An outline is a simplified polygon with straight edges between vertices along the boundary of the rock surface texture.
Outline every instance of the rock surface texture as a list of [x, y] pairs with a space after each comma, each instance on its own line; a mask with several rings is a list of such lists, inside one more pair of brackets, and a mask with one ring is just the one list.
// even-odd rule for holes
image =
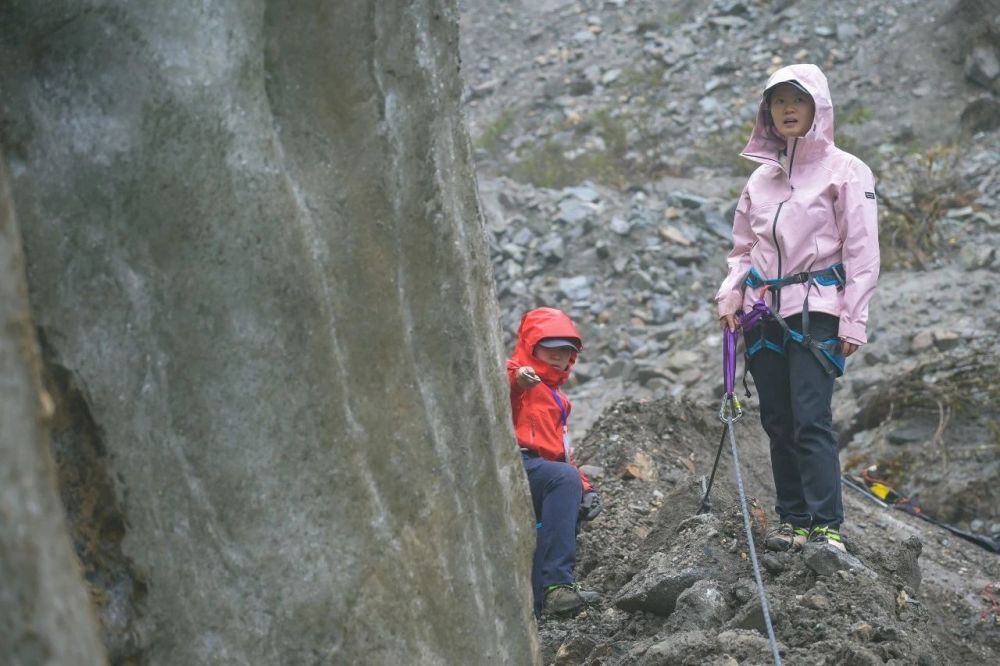
[[[113, 661], [156, 664], [533, 663], [537, 658], [529, 586], [533, 533], [526, 485], [510, 439], [492, 275], [459, 100], [458, 19], [454, 2], [295, 3], [211, 1], [173, 3], [6, 2], [0, 10], [0, 137], [10, 166], [12, 200], [22, 225], [30, 295], [59, 412], [55, 451], [64, 457], [63, 491], [100, 509], [79, 512], [74, 530]], [[53, 619], [39, 622], [40, 640], [58, 642]], [[51, 524], [33, 538], [66, 541]], [[17, 400], [35, 399], [25, 378]], [[4, 553], [0, 566], [16, 565], [18, 552]], [[4, 542], [24, 523], [4, 524]], [[3, 299], [3, 316], [24, 317]]]
[[55, 470], [45, 421], [51, 416], [52, 399], [41, 389], [40, 356], [28, 303], [20, 236], [10, 199], [6, 169], [0, 159], [0, 379], [0, 517], [0, 581], [0, 653], [8, 664], [105, 664], [96, 621], [72, 550], [55, 485]]

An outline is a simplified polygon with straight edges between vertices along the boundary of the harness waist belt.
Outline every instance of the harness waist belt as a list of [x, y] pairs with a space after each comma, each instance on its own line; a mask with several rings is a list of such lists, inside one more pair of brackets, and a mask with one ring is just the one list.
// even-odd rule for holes
[[778, 290], [785, 286], [793, 284], [803, 284], [811, 281], [822, 286], [837, 286], [842, 289], [846, 281], [843, 263], [838, 263], [827, 268], [815, 271], [801, 272], [778, 278], [765, 278], [752, 266], [745, 280], [746, 286], [756, 289], [766, 286], [774, 290]]

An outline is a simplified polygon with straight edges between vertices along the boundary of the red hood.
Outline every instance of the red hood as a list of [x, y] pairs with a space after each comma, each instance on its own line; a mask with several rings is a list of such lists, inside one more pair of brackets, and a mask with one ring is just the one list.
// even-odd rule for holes
[[570, 338], [580, 342], [579, 346], [582, 350], [582, 338], [569, 317], [559, 309], [543, 307], [529, 311], [523, 316], [518, 330], [517, 339], [513, 355], [508, 361], [508, 368], [515, 368], [529, 365], [534, 368], [539, 376], [548, 386], [561, 386], [568, 378], [577, 358], [577, 353], [571, 353], [568, 370], [561, 372], [542, 362], [533, 356], [534, 347], [543, 338]]

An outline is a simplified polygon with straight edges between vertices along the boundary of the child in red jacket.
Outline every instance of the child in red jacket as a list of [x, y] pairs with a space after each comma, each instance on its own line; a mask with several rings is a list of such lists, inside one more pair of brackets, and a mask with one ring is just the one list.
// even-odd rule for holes
[[536, 617], [540, 616], [543, 607], [552, 614], [568, 613], [598, 599], [597, 593], [581, 590], [573, 578], [576, 552], [576, 533], [579, 520], [593, 520], [601, 510], [599, 498], [586, 476], [573, 462], [567, 423], [572, 405], [559, 387], [566, 382], [582, 345], [581, 337], [569, 317], [558, 309], [543, 307], [528, 312], [522, 317], [514, 351], [507, 364], [513, 422], [532, 496], [538, 529], [532, 576]]

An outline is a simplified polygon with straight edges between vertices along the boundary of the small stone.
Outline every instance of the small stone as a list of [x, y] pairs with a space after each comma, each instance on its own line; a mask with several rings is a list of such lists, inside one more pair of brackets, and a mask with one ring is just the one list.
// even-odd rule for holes
[[852, 626], [851, 631], [851, 635], [858, 640], [862, 642], [870, 642], [873, 638], [875, 634], [875, 630], [873, 626], [865, 622], [861, 622]]
[[680, 230], [673, 226], [667, 225], [660, 228], [659, 233], [663, 239], [682, 246], [687, 247], [692, 245], [692, 241], [683, 234]]
[[591, 279], [587, 276], [578, 276], [569, 278], [561, 278], [558, 283], [559, 290], [563, 296], [572, 301], [585, 300], [591, 296], [592, 290], [589, 284]]
[[831, 605], [829, 598], [823, 595], [806, 595], [803, 600], [803, 605], [809, 608], [816, 610], [825, 611], [830, 609]]
[[836, 32], [837, 39], [842, 41], [853, 40], [860, 36], [860, 32], [856, 24], [848, 22], [842, 22], [837, 25]]
[[912, 351], [917, 352], [928, 350], [934, 345], [934, 339], [933, 332], [924, 330], [913, 336], [910, 347]]
[[614, 82], [621, 76], [622, 70], [616, 68], [607, 71], [603, 74], [601, 78], [601, 82], [604, 86]]
[[624, 465], [620, 477], [627, 480], [631, 479], [649, 481], [655, 480], [657, 476], [656, 466], [654, 460], [646, 453], [641, 451], [636, 453], [632, 460]]
[[615, 233], [620, 236], [626, 236], [631, 232], [632, 228], [630, 223], [617, 216], [612, 218], [609, 227]]
[[991, 42], [984, 39], [976, 42], [970, 50], [966, 58], [964, 67], [966, 76], [969, 80], [986, 88], [991, 88], [1000, 76], [1000, 59], [994, 46]]
[[786, 566], [782, 558], [773, 553], [766, 553], [761, 559], [761, 563], [767, 571], [773, 574], [778, 574], [785, 570]]

